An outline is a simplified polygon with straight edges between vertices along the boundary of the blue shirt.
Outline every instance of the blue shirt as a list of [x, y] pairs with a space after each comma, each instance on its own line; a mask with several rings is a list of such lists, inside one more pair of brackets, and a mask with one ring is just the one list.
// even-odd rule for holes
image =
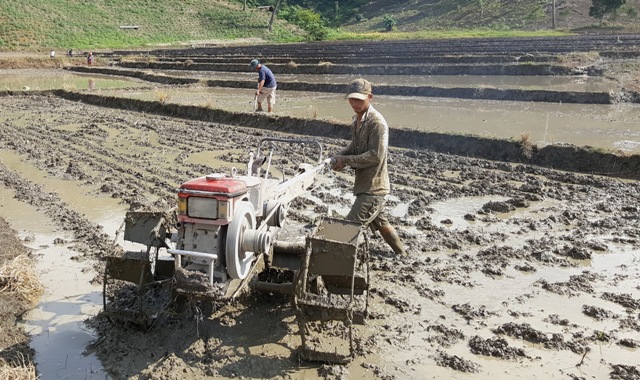
[[270, 88], [275, 88], [277, 85], [275, 78], [272, 72], [269, 68], [262, 64], [258, 72], [258, 82], [264, 80], [265, 82], [263, 87]]

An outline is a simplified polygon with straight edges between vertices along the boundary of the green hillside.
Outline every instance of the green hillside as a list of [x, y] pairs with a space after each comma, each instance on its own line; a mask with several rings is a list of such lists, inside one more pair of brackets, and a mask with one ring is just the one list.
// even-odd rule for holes
[[[551, 30], [551, 0], [341, 0], [335, 1], [281, 0], [280, 11], [272, 32], [266, 31], [272, 14], [258, 7], [272, 5], [279, 0], [38, 0], [0, 1], [0, 50], [92, 49], [155, 46], [166, 44], [183, 44], [242, 39], [256, 42], [266, 40], [276, 42], [301, 41], [305, 39], [333, 39], [356, 38], [353, 33], [362, 34], [374, 32], [387, 33], [375, 38], [401, 38], [427, 36], [426, 31], [445, 31], [459, 34], [461, 30], [501, 32]], [[578, 29], [599, 27], [599, 21], [589, 16], [589, 10], [592, 0], [557, 0], [556, 24], [558, 29], [571, 31]], [[640, 32], [640, 0], [627, 0], [614, 16], [609, 13], [603, 20], [601, 31]], [[384, 32], [391, 20], [397, 34]], [[121, 26], [137, 26], [137, 29], [126, 29]]]
[[[155, 45], [214, 39], [230, 39], [253, 38], [282, 40], [300, 39], [301, 32], [281, 22], [277, 23], [272, 33], [266, 32], [270, 14], [249, 6], [245, 12], [241, 2], [207, 0], [21, 0], [17, 1], [0, 1], [0, 49], [11, 50], [38, 48], [77, 49]], [[121, 29], [120, 26], [138, 26], [138, 29]]]

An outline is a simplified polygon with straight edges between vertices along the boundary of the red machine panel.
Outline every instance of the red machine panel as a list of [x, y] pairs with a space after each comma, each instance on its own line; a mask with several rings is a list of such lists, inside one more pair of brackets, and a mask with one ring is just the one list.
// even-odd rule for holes
[[248, 190], [246, 183], [241, 180], [228, 177], [219, 177], [207, 176], [205, 177], [200, 177], [186, 182], [181, 185], [180, 190], [184, 190], [199, 191], [213, 193], [216, 195], [224, 195], [230, 198], [246, 193]]

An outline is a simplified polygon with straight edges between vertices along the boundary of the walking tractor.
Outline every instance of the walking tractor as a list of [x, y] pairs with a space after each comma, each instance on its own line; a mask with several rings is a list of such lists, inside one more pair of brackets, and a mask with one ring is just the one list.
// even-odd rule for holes
[[[286, 293], [295, 298], [294, 306], [303, 323], [338, 315], [353, 322], [354, 297], [367, 291], [368, 281], [362, 229], [349, 222], [323, 217], [315, 232], [301, 241], [284, 239], [281, 233], [286, 224], [289, 205], [296, 198], [308, 192], [330, 162], [323, 158], [322, 146], [317, 141], [271, 138], [265, 138], [259, 142], [256, 153], [250, 152], [245, 174], [240, 176], [234, 167], [229, 174], [215, 173], [187, 181], [177, 189], [177, 207], [169, 211], [147, 212], [127, 212], [124, 224], [124, 240], [144, 245], [142, 249], [107, 258], [104, 279], [104, 310], [106, 315], [149, 327], [159, 314], [149, 311], [149, 301], [157, 307], [158, 300], [148, 300], [148, 291], [168, 285], [171, 295], [165, 306], [180, 296], [191, 299], [221, 301], [233, 299], [251, 287], [265, 291]], [[276, 148], [284, 146], [290, 150], [298, 147], [302, 154], [286, 153], [285, 162], [299, 155], [305, 161], [282, 171], [282, 179], [270, 175]], [[122, 280], [137, 284], [136, 297], [118, 297], [117, 289]], [[349, 295], [351, 301], [341, 303], [331, 298], [331, 294]], [[352, 338], [350, 333], [350, 352], [340, 358], [353, 356]], [[307, 163], [306, 152], [316, 157]], [[304, 347], [306, 329], [302, 328], [301, 333]], [[312, 298], [312, 306], [307, 307], [304, 301]], [[327, 237], [326, 231], [336, 231]], [[336, 252], [326, 252], [333, 246]], [[335, 313], [336, 307], [344, 312]]]

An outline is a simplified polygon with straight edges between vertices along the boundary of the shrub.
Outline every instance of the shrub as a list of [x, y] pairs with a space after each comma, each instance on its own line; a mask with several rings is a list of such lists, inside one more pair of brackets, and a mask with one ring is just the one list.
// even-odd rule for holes
[[397, 25], [397, 21], [393, 16], [386, 14], [383, 17], [383, 21], [385, 28], [386, 31], [393, 31]]

